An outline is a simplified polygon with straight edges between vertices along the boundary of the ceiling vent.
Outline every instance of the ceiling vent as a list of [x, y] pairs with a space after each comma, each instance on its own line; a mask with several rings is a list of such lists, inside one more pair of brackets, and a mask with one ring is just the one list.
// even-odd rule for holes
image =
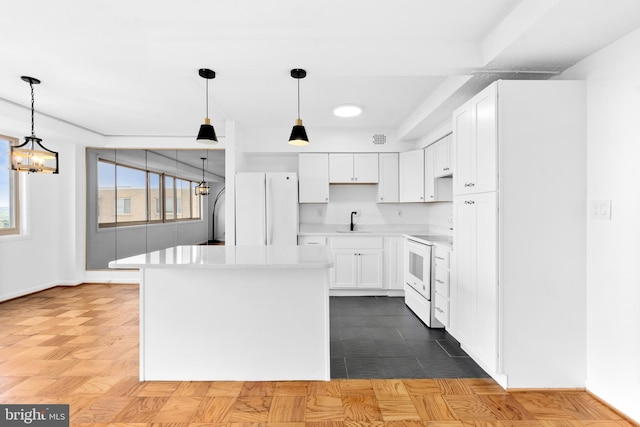
[[374, 134], [373, 137], [373, 144], [375, 144], [379, 145], [384, 144], [387, 142], [386, 135], [382, 134]]

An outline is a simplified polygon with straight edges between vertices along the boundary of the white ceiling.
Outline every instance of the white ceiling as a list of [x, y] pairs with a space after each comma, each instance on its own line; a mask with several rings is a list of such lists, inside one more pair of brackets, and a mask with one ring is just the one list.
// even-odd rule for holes
[[[291, 68], [305, 68], [309, 74], [301, 83], [301, 115], [306, 127], [346, 127], [399, 130], [399, 137], [412, 140], [445, 118], [467, 96], [501, 74], [495, 71], [561, 71], [640, 25], [640, 0], [184, 0], [179, 2], [166, 0], [0, 0], [2, 19], [0, 27], [0, 98], [28, 107], [30, 100], [28, 85], [19, 79], [24, 74], [43, 80], [36, 88], [36, 110], [105, 135], [147, 135], [194, 136], [205, 114], [205, 84], [196, 71], [203, 66], [217, 71], [217, 78], [210, 82], [210, 115], [219, 134], [223, 133], [223, 120], [233, 120], [241, 127], [291, 127], [296, 117], [296, 81], [288, 75]], [[333, 118], [331, 109], [341, 103], [356, 103], [364, 108], [363, 116], [352, 119]]]

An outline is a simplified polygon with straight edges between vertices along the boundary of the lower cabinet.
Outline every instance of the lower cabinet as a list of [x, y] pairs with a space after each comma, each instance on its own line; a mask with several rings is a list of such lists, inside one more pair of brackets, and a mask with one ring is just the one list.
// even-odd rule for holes
[[394, 295], [396, 295], [400, 292], [404, 293], [404, 241], [404, 237], [386, 237], [385, 240], [384, 265], [386, 286], [385, 287], [390, 290], [395, 291]]
[[383, 288], [383, 237], [332, 237], [330, 241], [334, 259], [333, 273], [331, 279], [331, 288], [336, 289], [354, 288], [379, 289]]
[[497, 371], [498, 345], [498, 323], [497, 238], [498, 234], [497, 225], [498, 215], [497, 192], [463, 195], [454, 197], [453, 211], [455, 224], [454, 237], [455, 262], [451, 271], [453, 278], [450, 292], [451, 312], [450, 333], [466, 347], [475, 359], [492, 372]]
[[348, 290], [350, 295], [357, 295], [360, 290], [362, 295], [387, 295], [396, 296], [404, 294], [404, 236], [337, 236], [303, 235], [298, 238], [298, 245], [326, 245], [332, 250], [334, 265], [330, 273], [330, 288], [337, 290]]
[[435, 249], [435, 306], [435, 316], [445, 327], [449, 327], [450, 286], [450, 263], [451, 253], [446, 247], [436, 246]]

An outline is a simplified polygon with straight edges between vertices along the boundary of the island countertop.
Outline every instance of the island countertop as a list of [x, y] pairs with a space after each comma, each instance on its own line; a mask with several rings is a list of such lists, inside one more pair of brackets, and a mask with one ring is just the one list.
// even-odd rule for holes
[[333, 266], [333, 260], [330, 252], [325, 246], [271, 246], [213, 246], [194, 245], [190, 246], [178, 246], [116, 260], [109, 263], [109, 268], [120, 269], [159, 268], [214, 269], [304, 269], [328, 268]]

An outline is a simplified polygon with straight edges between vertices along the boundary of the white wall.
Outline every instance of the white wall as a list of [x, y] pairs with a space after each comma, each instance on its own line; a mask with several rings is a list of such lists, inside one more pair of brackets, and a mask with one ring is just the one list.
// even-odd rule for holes
[[[316, 152], [394, 152], [405, 151], [415, 148], [414, 144], [398, 142], [394, 130], [388, 129], [356, 129], [342, 128], [338, 129], [332, 128], [313, 128], [305, 125], [310, 142], [308, 146], [293, 146], [288, 144], [288, 138], [292, 128], [246, 128], [242, 130], [242, 151], [246, 153], [283, 153]], [[373, 134], [384, 134], [387, 138], [387, 144], [373, 144]]]
[[[84, 152], [82, 144], [101, 144], [101, 136], [37, 114], [35, 120], [36, 133], [46, 147], [59, 152], [60, 173], [56, 175], [42, 174], [20, 174], [22, 224], [24, 231], [21, 235], [0, 237], [0, 301], [61, 284], [76, 284], [83, 281], [84, 263]], [[29, 133], [30, 110], [14, 104], [0, 100], [0, 133], [20, 138]]]
[[377, 185], [330, 185], [330, 202], [326, 204], [300, 204], [300, 222], [310, 224], [349, 224], [351, 211], [358, 211], [358, 215], [354, 220], [356, 224], [368, 225], [385, 224], [416, 224], [425, 225], [429, 224], [440, 225], [446, 225], [446, 213], [444, 216], [444, 224], [438, 220], [434, 220], [432, 213], [438, 211], [438, 207], [450, 213], [451, 209], [451, 203], [435, 203], [431, 204], [417, 203], [376, 203]]
[[640, 30], [636, 30], [577, 64], [562, 75], [562, 79], [585, 79], [587, 83], [587, 114], [588, 118], [587, 157], [587, 200], [608, 200], [612, 201], [611, 220], [587, 220], [587, 388], [592, 392], [626, 414], [640, 421], [640, 284], [640, 169], [638, 165], [640, 157], [640, 54]]

